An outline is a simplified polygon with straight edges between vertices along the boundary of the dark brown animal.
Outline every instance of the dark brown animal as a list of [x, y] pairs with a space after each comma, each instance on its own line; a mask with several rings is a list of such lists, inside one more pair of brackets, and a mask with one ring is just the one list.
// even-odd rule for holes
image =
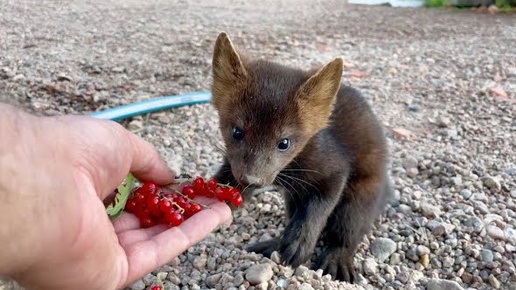
[[220, 182], [242, 187], [253, 185], [259, 187], [274, 184], [282, 187], [288, 223], [281, 237], [252, 245], [248, 249], [268, 256], [274, 251], [278, 251], [284, 264], [296, 267], [309, 261], [318, 241], [322, 238], [324, 250], [311, 268], [322, 269], [336, 279], [351, 282], [355, 280], [353, 261], [357, 247], [376, 219], [382, 212], [392, 191], [387, 172], [388, 152], [383, 129], [366, 101], [356, 89], [341, 85], [343, 62], [338, 57], [319, 69], [307, 71], [288, 67], [268, 61], [246, 59], [238, 54], [226, 33], [221, 33], [216, 40], [213, 58], [212, 102], [220, 116], [220, 128], [225, 145], [224, 163], [214, 177]]

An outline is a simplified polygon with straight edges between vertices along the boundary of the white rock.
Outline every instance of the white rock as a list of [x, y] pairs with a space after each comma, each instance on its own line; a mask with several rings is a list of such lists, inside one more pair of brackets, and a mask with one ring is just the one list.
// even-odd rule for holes
[[426, 287], [427, 290], [463, 290], [464, 288], [460, 286], [457, 282], [449, 280], [439, 279], [436, 278], [428, 280]]
[[369, 247], [372, 254], [376, 257], [379, 262], [383, 262], [388, 259], [391, 255], [393, 253], [396, 251], [396, 243], [390, 239], [386, 238], [376, 238], [376, 239], [372, 241]]
[[516, 230], [511, 228], [506, 228], [503, 234], [504, 235], [504, 239], [511, 244], [516, 247]]
[[245, 277], [248, 282], [252, 285], [257, 285], [268, 281], [272, 278], [273, 274], [272, 268], [270, 264], [258, 264], [250, 267], [246, 270]]
[[376, 261], [375, 260], [371, 258], [368, 258], [364, 260], [363, 259], [362, 266], [364, 274], [368, 275], [372, 275], [376, 274], [378, 265]]

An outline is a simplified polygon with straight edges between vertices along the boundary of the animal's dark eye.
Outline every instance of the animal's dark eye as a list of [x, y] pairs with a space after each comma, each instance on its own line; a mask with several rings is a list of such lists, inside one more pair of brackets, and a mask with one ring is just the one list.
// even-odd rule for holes
[[290, 140], [291, 139], [285, 138], [281, 140], [280, 141], [277, 146], [280, 151], [285, 151], [289, 149], [290, 145]]
[[243, 139], [244, 137], [244, 133], [243, 129], [242, 129], [238, 127], [234, 127], [232, 131], [232, 138], [235, 140], [239, 141]]

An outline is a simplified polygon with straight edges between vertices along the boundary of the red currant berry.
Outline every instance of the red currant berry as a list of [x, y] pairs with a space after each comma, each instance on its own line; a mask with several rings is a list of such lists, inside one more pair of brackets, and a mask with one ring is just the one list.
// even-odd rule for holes
[[182, 193], [187, 197], [191, 199], [195, 198], [195, 191], [192, 185], [185, 185], [182, 189]]
[[148, 212], [145, 208], [139, 207], [132, 213], [140, 220], [142, 220], [146, 218], [150, 217]]
[[145, 195], [149, 195], [156, 194], [158, 190], [158, 185], [152, 182], [144, 182], [141, 187], [141, 192]]
[[209, 189], [214, 190], [217, 188], [218, 183], [216, 179], [212, 178], [208, 180], [207, 184]]
[[147, 218], [140, 219], [140, 223], [142, 228], [148, 228], [154, 226], [156, 223], [149, 217], [145, 217]]
[[132, 213], [136, 210], [137, 206], [135, 200], [132, 198], [131, 198], [127, 200], [125, 207], [125, 211], [131, 213]]
[[136, 204], [140, 206], [145, 204], [146, 200], [146, 198], [143, 194], [139, 193], [136, 193], [134, 196], [134, 200]]
[[182, 214], [175, 210], [170, 210], [165, 216], [166, 220], [172, 227], [177, 226], [179, 226], [184, 220], [184, 218]]
[[206, 192], [205, 196], [206, 195], [208, 197], [212, 198], [216, 196], [215, 192], [213, 192], [215, 191], [211, 189], [207, 189]]
[[157, 195], [152, 195], [151, 197], [150, 195], [146, 201], [146, 207], [149, 213], [155, 215], [155, 214], [159, 214], [159, 210], [158, 205], [160, 201], [159, 196]]
[[186, 201], [184, 197], [177, 195], [179, 196], [175, 196], [172, 200], [172, 202], [179, 204], [177, 205], [181, 204], [184, 204]]
[[240, 190], [239, 192], [238, 188], [230, 188], [228, 194], [228, 199], [236, 195], [241, 195]]
[[191, 205], [189, 209], [190, 213], [190, 216], [192, 216], [197, 213], [201, 211], [202, 210], [202, 206], [201, 208], [200, 204], [195, 203], [191, 204]]
[[185, 215], [185, 218], [187, 218], [191, 216], [189, 213], [190, 213], [191, 203], [187, 202], [183, 202], [185, 203], [178, 204], [179, 207], [184, 210], [183, 214]]
[[164, 199], [166, 199], [170, 201], [172, 201], [175, 197], [180, 196], [179, 194], [174, 192], [175, 193], [169, 193], [165, 195], [164, 194]]
[[230, 195], [229, 194], [229, 188], [225, 187], [217, 187], [219, 188], [215, 189], [215, 192], [214, 192], [216, 196], [220, 201], [224, 201], [229, 199]]
[[169, 212], [171, 210], [172, 206], [172, 205], [170, 201], [166, 199], [161, 199], [158, 204], [159, 211], [165, 214]]
[[232, 205], [236, 206], [236, 207], [240, 206], [243, 202], [243, 200], [241, 194], [237, 194], [233, 195], [230, 201]]
[[162, 290], [164, 289], [160, 286], [162, 285], [153, 285], [151, 288], [151, 290]]
[[192, 185], [195, 191], [198, 192], [199, 192], [204, 189], [205, 185], [204, 179], [203, 178], [199, 176], [200, 177], [197, 177], [193, 180]]

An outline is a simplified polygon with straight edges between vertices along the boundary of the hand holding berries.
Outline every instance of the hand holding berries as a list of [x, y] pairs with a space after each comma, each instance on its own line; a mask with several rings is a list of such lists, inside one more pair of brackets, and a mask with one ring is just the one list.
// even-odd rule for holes
[[[106, 212], [105, 200], [130, 172], [140, 181], [151, 180], [162, 186], [174, 181], [174, 174], [151, 145], [114, 122], [81, 116], [40, 117], [28, 114], [12, 106], [0, 103], [0, 128], [3, 138], [0, 144], [2, 163], [0, 167], [0, 196], [9, 202], [0, 203], [0, 220], [2, 224], [2, 233], [0, 237], [0, 261], [9, 261], [0, 265], [0, 275], [14, 278], [23, 288], [47, 290], [82, 289], [121, 289], [148, 273], [170, 261], [201, 240], [217, 227], [231, 220], [231, 210], [225, 203], [212, 199], [200, 199], [208, 206], [173, 228], [157, 227], [151, 231], [140, 228], [140, 221], [133, 214], [123, 213], [112, 222]], [[156, 204], [154, 200], [147, 203], [152, 207]], [[198, 207], [192, 206], [189, 211], [196, 211]], [[171, 217], [169, 221], [178, 222]]]
[[130, 213], [134, 214], [139, 220], [141, 227], [146, 228], [161, 224], [165, 224], [172, 228], [180, 225], [186, 220], [201, 211], [203, 206], [193, 199], [200, 196], [213, 198], [215, 197], [220, 201], [229, 202], [233, 205], [238, 207], [243, 203], [243, 199], [239, 190], [228, 186], [220, 185], [213, 177], [206, 182], [202, 177], [198, 176], [189, 184], [184, 185], [180, 191], [170, 192], [165, 188], [161, 189], [158, 185], [152, 182], [145, 182], [139, 187], [134, 190], [131, 197], [127, 201], [125, 210]]

